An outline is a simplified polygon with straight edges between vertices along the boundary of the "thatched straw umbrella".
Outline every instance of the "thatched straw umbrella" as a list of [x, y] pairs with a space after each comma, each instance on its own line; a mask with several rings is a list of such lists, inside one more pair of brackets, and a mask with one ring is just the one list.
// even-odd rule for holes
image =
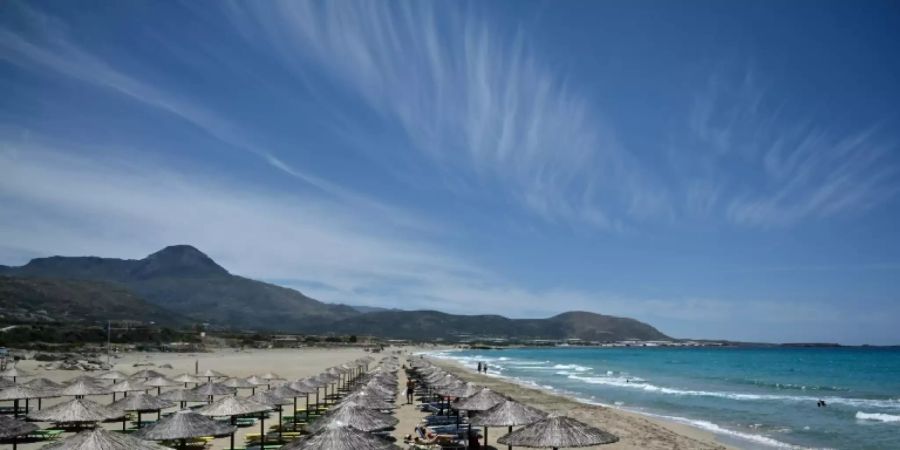
[[236, 431], [236, 427], [221, 424], [196, 412], [188, 410], [181, 410], [137, 432], [133, 436], [137, 438], [155, 441], [162, 441], [175, 440], [180, 441], [180, 448], [184, 449], [187, 445], [186, 439], [209, 436], [221, 436], [232, 435]]
[[22, 384], [25, 386], [29, 387], [33, 389], [46, 391], [49, 390], [54, 390], [61, 389], [65, 386], [63, 384], [55, 382], [46, 378], [36, 378]]
[[452, 404], [452, 408], [463, 411], [485, 411], [499, 404], [508, 400], [508, 398], [488, 388], [481, 388], [478, 392], [473, 395], [458, 400]]
[[310, 427], [310, 431], [315, 432], [321, 429], [329, 423], [338, 422], [362, 431], [369, 432], [385, 430], [395, 426], [400, 421], [391, 415], [362, 407], [351, 401], [343, 403], [330, 411], [317, 421]]
[[378, 396], [387, 401], [394, 401], [397, 394], [395, 391], [376, 382], [372, 382], [360, 386], [357, 391], [363, 391], [368, 393], [372, 395]]
[[157, 387], [157, 395], [161, 394], [161, 387], [165, 387], [172, 386], [179, 383], [173, 380], [170, 380], [164, 377], [156, 377], [148, 380], [143, 384], [146, 386], [153, 387]]
[[377, 410], [388, 410], [398, 408], [395, 404], [386, 401], [379, 397], [363, 391], [359, 392], [353, 393], [345, 397], [344, 401], [352, 401], [365, 408]]
[[[310, 416], [310, 408], [309, 395], [318, 392], [318, 388], [306, 379], [298, 380], [293, 382], [288, 385], [289, 388], [295, 391], [300, 392], [305, 396], [306, 408], [306, 418], [308, 423]], [[295, 416], [296, 414], [296, 406], [295, 408]]]
[[111, 380], [114, 385], [117, 380], [125, 380], [129, 378], [129, 376], [119, 371], [112, 370], [105, 373], [95, 377], [95, 379], [102, 380]]
[[192, 375], [188, 374], [182, 374], [172, 378], [172, 380], [180, 383], [184, 383], [184, 388], [188, 388], [188, 383], [194, 383], [195, 385], [201, 383], [202, 381], [201, 379]]
[[[325, 372], [316, 376], [315, 379], [321, 383], [321, 385], [324, 389], [324, 396], [325, 403], [327, 406], [329, 397], [334, 395], [334, 384], [339, 381], [340, 377], [338, 375], [331, 373]], [[332, 393], [329, 395], [328, 390], [329, 384], [332, 388]]]
[[[42, 406], [42, 399], [57, 396], [56, 391], [63, 388], [63, 384], [52, 381], [45, 378], [36, 378], [24, 384], [24, 386], [40, 391], [44, 394], [42, 397], [38, 397], [38, 409], [40, 410]], [[26, 406], [28, 401], [26, 400]]]
[[8, 416], [0, 416], [0, 439], [12, 439], [12, 446], [13, 450], [17, 449], [17, 441], [19, 436], [26, 435], [40, 428], [37, 425], [19, 420]]
[[47, 409], [30, 413], [27, 417], [29, 420], [59, 423], [75, 424], [77, 426], [109, 420], [122, 418], [124, 414], [119, 411], [115, 411], [92, 401], [81, 398], [74, 399], [54, 406]]
[[207, 402], [209, 398], [190, 389], [177, 389], [169, 391], [158, 396], [162, 399], [180, 402], [180, 409], [184, 409], [187, 402]]
[[131, 375], [130, 379], [144, 379], [145, 381], [151, 378], [163, 377], [166, 375], [160, 372], [150, 369], [145, 369], [135, 373]]
[[207, 397], [209, 404], [213, 402], [214, 396], [223, 395], [235, 395], [236, 390], [218, 383], [208, 382], [191, 389], [194, 392]]
[[272, 372], [267, 372], [259, 377], [266, 381], [267, 387], [267, 388], [271, 389], [271, 383], [275, 381], [282, 381], [286, 380], [279, 375]]
[[[268, 406], [278, 412], [278, 429], [277, 427], [279, 443], [282, 439], [282, 405], [292, 403], [291, 399], [277, 395], [273, 391], [269, 390], [270, 391], [262, 391], [251, 396], [251, 399], [257, 402]], [[262, 444], [265, 444], [264, 439]]]
[[296, 414], [297, 416], [297, 398], [301, 396], [309, 396], [306, 393], [292, 389], [289, 385], [281, 385], [271, 391], [275, 395], [287, 399], [292, 399], [293, 406], [292, 415], [292, 422], [295, 426], [297, 422]]
[[28, 377], [33, 376], [29, 373], [18, 369], [14, 366], [13, 366], [1, 372], [0, 373], [0, 377], [5, 378], [11, 378], [14, 383], [16, 382], [18, 377]]
[[[253, 414], [260, 414], [261, 432], [261, 441], [264, 440], [265, 433], [264, 422], [265, 413], [271, 409], [268, 405], [257, 402], [252, 399], [233, 396], [226, 396], [205, 407], [196, 411], [203, 416], [216, 417], [230, 417], [231, 425], [234, 426], [236, 417]], [[234, 449], [234, 434], [232, 433], [230, 439], [231, 449]]]
[[101, 386], [101, 381], [90, 375], [80, 375], [64, 382], [65, 385], [68, 386], [74, 385], [79, 383], [83, 383], [99, 387]]
[[113, 401], [115, 401], [116, 393], [123, 393], [123, 397], [127, 397], [129, 392], [145, 391], [149, 389], [149, 387], [137, 381], [129, 380], [125, 380], [108, 388], [112, 392], [113, 396]]
[[211, 382], [213, 378], [224, 378], [228, 377], [224, 374], [220, 372], [210, 369], [208, 369], [198, 376], [207, 378], [207, 382]]
[[358, 430], [338, 421], [334, 421], [328, 424], [317, 432], [294, 441], [284, 446], [279, 450], [400, 450], [400, 448], [383, 438]]
[[167, 447], [164, 447], [155, 443], [138, 439], [124, 434], [110, 432], [100, 427], [90, 430], [86, 430], [64, 440], [52, 443], [42, 447], [42, 450], [171, 450]]
[[77, 398], [82, 398], [88, 395], [103, 395], [113, 391], [107, 387], [101, 387], [93, 382], [80, 379], [57, 391], [56, 394], [60, 396], [73, 396]]
[[[160, 420], [160, 410], [174, 406], [173, 402], [143, 393], [139, 393], [128, 397], [124, 397], [108, 406], [115, 411], [127, 412], [132, 411], [137, 413], [137, 427], [140, 429], [142, 425], [141, 417], [142, 413], [156, 411], [158, 416], [156, 420]], [[127, 420], [123, 418], [123, 430], [125, 430]]]
[[248, 377], [244, 380], [252, 386], [251, 395], [255, 393], [255, 389], [258, 387], [266, 384], [266, 380], [262, 379], [261, 377], [256, 375], [251, 375], [253, 376]]
[[[539, 410], [514, 400], [505, 399], [494, 406], [486, 410], [481, 410], [470, 417], [469, 423], [473, 426], [480, 426], [484, 427], [485, 442], [487, 442], [488, 432], [488, 427], [493, 427], [504, 426], [508, 427], [508, 432], [511, 433], [514, 426], [527, 425], [538, 421], [546, 417], [545, 413]], [[510, 444], [509, 449], [513, 448]]]
[[[456, 410], [457, 424], [458, 429], [460, 424], [459, 415], [459, 411], [466, 411], [470, 412], [487, 410], [500, 403], [507, 400], [506, 397], [488, 388], [482, 388], [473, 395], [466, 396], [465, 398], [458, 400], [451, 405], [451, 408]], [[468, 390], [468, 388], [460, 389], [460, 393], [464, 390]], [[485, 428], [485, 435], [487, 435], [487, 428]], [[466, 383], [469, 385], [472, 383]]]
[[470, 397], [478, 393], [482, 388], [473, 383], [469, 382], [461, 383], [449, 389], [444, 389], [444, 395], [451, 397], [463, 398]]
[[256, 385], [253, 384], [244, 379], [238, 378], [230, 378], [220, 383], [224, 386], [237, 389], [248, 389], [255, 388]]
[[[19, 409], [19, 400], [27, 400], [34, 398], [40, 398], [46, 396], [45, 392], [23, 386], [14, 386], [1, 390], [0, 391], [0, 400], [10, 401], [11, 399], [14, 403], [14, 417], [18, 417]], [[28, 412], [28, 408], [26, 403], [26, 415]]]
[[583, 423], [569, 417], [555, 414], [526, 426], [518, 430], [501, 437], [497, 442], [511, 446], [518, 446], [536, 448], [545, 448], [549, 447], [554, 449], [584, 447], [616, 443], [620, 438], [607, 432]]

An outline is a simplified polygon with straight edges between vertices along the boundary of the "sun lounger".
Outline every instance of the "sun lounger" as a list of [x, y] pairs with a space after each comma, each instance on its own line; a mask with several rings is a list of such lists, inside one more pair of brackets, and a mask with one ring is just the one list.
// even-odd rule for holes
[[52, 440], [58, 438], [65, 431], [61, 429], [43, 429], [41, 430], [36, 430], [26, 436], [31, 439], [46, 440]]

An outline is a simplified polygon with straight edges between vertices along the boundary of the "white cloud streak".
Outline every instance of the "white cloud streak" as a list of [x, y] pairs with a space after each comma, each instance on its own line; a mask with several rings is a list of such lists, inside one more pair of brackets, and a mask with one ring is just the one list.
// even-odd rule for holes
[[184, 96], [165, 90], [118, 69], [101, 58], [74, 44], [63, 22], [22, 5], [22, 10], [31, 22], [40, 23], [44, 39], [30, 39], [5, 29], [0, 29], [0, 58], [16, 65], [37, 70], [48, 70], [126, 96], [143, 105], [166, 112], [192, 125], [225, 144], [254, 154], [273, 167], [318, 189], [322, 192], [372, 207], [377, 207], [386, 210], [391, 209], [340, 186], [290, 165], [267, 149], [262, 147], [246, 136], [240, 125]]
[[822, 219], [865, 211], [897, 195], [898, 172], [889, 155], [899, 147], [896, 139], [886, 139], [878, 126], [842, 135], [791, 117], [768, 104], [771, 100], [757, 83], [752, 70], [736, 80], [722, 73], [715, 73], [704, 91], [698, 95], [688, 120], [692, 141], [684, 145], [699, 148], [684, 155], [691, 164], [691, 181], [686, 190], [688, 210], [705, 213], [718, 208], [728, 220], [741, 225], [766, 228], [791, 226], [806, 220]]
[[528, 290], [419, 237], [415, 229], [400, 228], [381, 215], [316, 197], [279, 193], [209, 176], [200, 176], [188, 166], [175, 171], [168, 166], [141, 160], [134, 155], [108, 152], [98, 158], [73, 149], [62, 152], [55, 146], [4, 143], [0, 148], [0, 197], [5, 209], [0, 219], [0, 257], [5, 264], [22, 263], [8, 258], [60, 254], [136, 258], [173, 243], [189, 243], [203, 250], [234, 273], [261, 279], [272, 279], [326, 301], [416, 309], [435, 309], [458, 313], [498, 313], [519, 317], [542, 317], [573, 309], [589, 310], [674, 325], [662, 330], [681, 336], [713, 337], [705, 328], [751, 319], [768, 325], [773, 337], [779, 328], [849, 316], [824, 306], [760, 301], [749, 302], [685, 299], [636, 299], [611, 294], [567, 289]]
[[[585, 97], [534, 55], [522, 34], [503, 33], [491, 28], [473, 11], [464, 12], [456, 5], [425, 2], [236, 2], [231, 4], [232, 19], [252, 43], [267, 42], [270, 50], [301, 76], [324, 68], [386, 119], [399, 125], [413, 146], [454, 177], [462, 175], [475, 190], [497, 188], [525, 208], [549, 220], [587, 222], [609, 228], [638, 216], [655, 215], [663, 203], [656, 199], [664, 194], [654, 187], [617, 140], [614, 133]], [[612, 219], [609, 202], [627, 214]]]

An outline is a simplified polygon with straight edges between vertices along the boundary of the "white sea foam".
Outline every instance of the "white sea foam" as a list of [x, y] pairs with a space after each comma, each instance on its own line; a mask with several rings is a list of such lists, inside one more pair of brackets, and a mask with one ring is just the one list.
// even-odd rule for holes
[[877, 421], [887, 423], [900, 423], [900, 415], [895, 415], [879, 413], [868, 413], [860, 411], [857, 411], [855, 417], [859, 420]]
[[[640, 390], [670, 395], [715, 397], [743, 401], [771, 401], [794, 402], [811, 402], [820, 399], [816, 397], [765, 394], [755, 394], [732, 392], [693, 390], [680, 389], [657, 386], [637, 378], [611, 377], [594, 377], [571, 374], [568, 378], [592, 384], [605, 385]], [[900, 399], [867, 399], [836, 397], [822, 397], [827, 403], [842, 404], [851, 406], [885, 408], [892, 409], [900, 409]]]
[[557, 364], [552, 367], [556, 369], [575, 370], [577, 372], [584, 372], [592, 370], [590, 367], [582, 366], [574, 364]]
[[805, 449], [805, 447], [797, 446], [782, 442], [767, 436], [756, 434], [742, 432], [728, 429], [711, 422], [702, 420], [696, 420], [675, 416], [660, 415], [645, 412], [646, 415], [685, 424], [717, 434], [729, 436], [773, 448], [790, 449]]

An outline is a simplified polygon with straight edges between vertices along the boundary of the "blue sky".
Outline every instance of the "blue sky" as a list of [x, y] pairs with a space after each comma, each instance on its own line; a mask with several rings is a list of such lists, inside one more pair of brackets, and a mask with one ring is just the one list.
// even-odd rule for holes
[[848, 343], [899, 343], [900, 189], [900, 10], [895, 2], [594, 2], [348, 2], [12, 2], [0, 3], [0, 262], [10, 265], [53, 254], [139, 258], [171, 243], [192, 243], [235, 273], [291, 286], [324, 301], [465, 313], [499, 313], [516, 317], [542, 317], [573, 309], [636, 317], [674, 336], [775, 341], [836, 341]]

